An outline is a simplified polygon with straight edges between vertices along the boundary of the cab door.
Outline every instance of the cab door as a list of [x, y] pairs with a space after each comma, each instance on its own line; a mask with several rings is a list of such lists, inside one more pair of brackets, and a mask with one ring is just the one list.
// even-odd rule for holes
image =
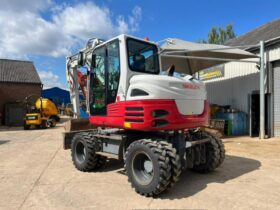
[[107, 47], [103, 46], [101, 47], [96, 49], [93, 53], [94, 54], [93, 59], [95, 59], [95, 66], [92, 70], [90, 81], [90, 114], [93, 115], [106, 115], [106, 48]]
[[119, 43], [118, 39], [113, 41], [108, 43], [108, 44], [98, 48], [93, 52], [93, 57], [95, 65], [94, 69], [92, 71], [90, 78], [90, 115], [98, 115], [105, 116], [107, 113], [107, 105], [115, 102], [119, 84], [120, 72], [120, 64], [119, 47]]

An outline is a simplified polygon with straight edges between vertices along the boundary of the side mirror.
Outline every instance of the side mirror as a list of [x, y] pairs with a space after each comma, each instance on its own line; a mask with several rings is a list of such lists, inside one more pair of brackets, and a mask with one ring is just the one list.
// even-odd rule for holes
[[91, 65], [91, 69], [97, 68], [96, 67], [96, 55], [94, 54], [92, 54]]
[[78, 55], [78, 65], [80, 66], [84, 66], [85, 64], [85, 54], [83, 52], [79, 52]]

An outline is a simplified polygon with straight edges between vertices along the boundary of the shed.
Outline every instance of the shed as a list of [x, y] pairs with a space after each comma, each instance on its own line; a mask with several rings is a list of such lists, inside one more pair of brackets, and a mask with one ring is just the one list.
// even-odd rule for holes
[[[210, 103], [222, 105], [229, 105], [233, 108], [240, 110], [248, 114], [248, 133], [252, 136], [259, 136], [259, 127], [260, 105], [259, 101], [260, 81], [259, 70], [255, 64], [249, 63], [242, 63], [232, 62], [201, 73], [206, 79], [202, 77], [205, 81], [208, 93], [208, 99]], [[244, 46], [248, 52], [259, 53], [259, 43], [262, 39], [265, 44], [265, 54], [266, 60], [265, 83], [265, 132], [267, 136], [280, 136], [280, 29], [280, 19], [277, 19], [261, 26], [243, 35], [230, 40], [226, 42], [226, 45], [233, 46]], [[207, 77], [207, 75], [217, 75], [211, 73], [214, 71], [220, 73], [218, 77]]]
[[70, 103], [70, 95], [69, 91], [56, 87], [52, 87], [54, 88], [44, 89], [42, 93], [42, 97], [48, 98], [52, 100], [52, 101], [58, 105], [66, 104]]
[[[0, 124], [10, 125], [15, 126], [19, 126], [23, 124], [24, 107], [23, 103], [26, 97], [30, 95], [41, 95], [41, 90], [42, 84], [38, 74], [34, 66], [33, 62], [29, 61], [25, 61], [5, 59], [0, 59]], [[15, 115], [11, 113], [19, 113]]]

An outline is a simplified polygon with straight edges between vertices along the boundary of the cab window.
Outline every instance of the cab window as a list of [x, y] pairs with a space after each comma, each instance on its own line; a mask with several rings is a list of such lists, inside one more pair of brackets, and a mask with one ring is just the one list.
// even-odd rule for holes
[[106, 59], [106, 49], [104, 46], [99, 48], [94, 51], [95, 57], [95, 61], [96, 65], [94, 69], [93, 70], [94, 74], [92, 74], [91, 79], [91, 84], [92, 94], [90, 100], [90, 113], [94, 115], [102, 115], [106, 114], [106, 93], [105, 95], [106, 88], [105, 84], [106, 85], [105, 81], [106, 81], [105, 75]]
[[115, 102], [118, 88], [119, 84], [120, 74], [120, 62], [119, 45], [119, 41], [117, 40], [110, 42], [107, 47], [108, 61], [108, 104]]
[[156, 45], [155, 45], [142, 41], [129, 38], [128, 40], [127, 38], [127, 46], [128, 60], [129, 66], [132, 71], [140, 72], [144, 73], [157, 74], [159, 73], [159, 68], [158, 51]]

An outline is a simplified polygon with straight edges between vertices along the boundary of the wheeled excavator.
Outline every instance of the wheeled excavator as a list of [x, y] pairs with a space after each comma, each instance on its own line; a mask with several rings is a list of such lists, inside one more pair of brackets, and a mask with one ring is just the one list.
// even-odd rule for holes
[[[225, 156], [225, 150], [223, 142], [217, 137], [200, 129], [208, 123], [209, 106], [207, 101], [205, 84], [193, 76], [192, 71], [185, 74], [175, 74], [179, 65], [172, 65], [167, 69], [163, 69], [163, 61], [162, 50], [159, 45], [151, 41], [126, 35], [120, 35], [109, 40], [90, 39], [85, 48], [72, 56], [67, 57], [66, 66], [66, 73], [71, 95], [74, 111], [74, 118], [65, 125], [66, 130], [64, 134], [64, 149], [71, 149], [71, 154], [74, 165], [79, 171], [95, 171], [106, 164], [106, 158], [115, 158], [124, 162], [124, 167], [128, 180], [137, 193], [146, 196], [155, 196], [172, 187], [179, 179], [182, 170], [189, 169], [201, 173], [207, 173], [213, 171], [223, 163]], [[86, 119], [79, 119], [80, 93], [86, 97], [86, 108], [90, 116]], [[86, 67], [87, 71], [83, 73], [78, 69]]]

